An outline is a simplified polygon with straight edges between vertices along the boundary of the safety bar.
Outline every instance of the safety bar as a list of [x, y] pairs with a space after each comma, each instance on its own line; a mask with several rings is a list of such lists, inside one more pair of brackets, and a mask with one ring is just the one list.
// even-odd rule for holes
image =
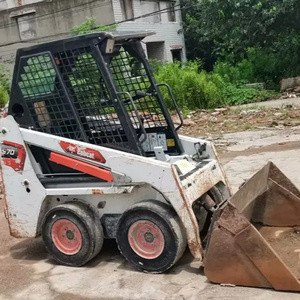
[[139, 146], [140, 145], [144, 143], [147, 139], [147, 134], [142, 121], [139, 115], [139, 113], [134, 102], [132, 97], [130, 93], [125, 91], [121, 92], [117, 92], [117, 95], [127, 95], [129, 98], [135, 112], [137, 118], [140, 124], [140, 127], [142, 131], [143, 137], [144, 135], [143, 139], [138, 141]]
[[156, 84], [156, 87], [164, 86], [167, 87], [169, 94], [170, 97], [173, 102], [175, 109], [179, 117], [180, 121], [180, 125], [175, 128], [176, 131], [180, 129], [183, 125], [183, 119], [180, 113], [180, 111], [178, 107], [177, 103], [171, 89], [169, 85], [165, 83], [159, 83], [161, 84]]

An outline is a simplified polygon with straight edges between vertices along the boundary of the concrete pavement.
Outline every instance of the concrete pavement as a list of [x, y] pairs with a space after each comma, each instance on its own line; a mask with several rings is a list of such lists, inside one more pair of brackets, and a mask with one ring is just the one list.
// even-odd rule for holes
[[[120, 254], [114, 241], [106, 241], [100, 255], [86, 266], [81, 268], [73, 268], [60, 266], [50, 259], [43, 246], [41, 239], [15, 239], [9, 236], [7, 223], [2, 212], [0, 218], [0, 300], [18, 299], [22, 300], [27, 299], [37, 300], [56, 299], [149, 299], [157, 300], [168, 299], [224, 299], [251, 299], [298, 300], [300, 296], [296, 293], [284, 293], [266, 289], [235, 287], [225, 287], [209, 283], [199, 267], [199, 262], [194, 261], [188, 250], [181, 260], [166, 274], [160, 274], [156, 275], [137, 272]], [[223, 139], [239, 141], [237, 145], [231, 145], [230, 152], [221, 155], [221, 159], [226, 162], [225, 169], [230, 181], [235, 189], [247, 178], [264, 165], [270, 159], [281, 168], [293, 181], [300, 189], [300, 145], [296, 144], [290, 147], [291, 143], [297, 143], [300, 133], [300, 129], [296, 128], [289, 131], [275, 130], [271, 132], [261, 131], [238, 133], [238, 137], [231, 134], [225, 135]], [[0, 200], [0, 211], [3, 211], [3, 200]]]
[[242, 108], [242, 109], [254, 107], [276, 108], [280, 108], [285, 106], [287, 105], [300, 106], [300, 98], [298, 97], [294, 98], [280, 99], [266, 101], [254, 103], [246, 104], [235, 106], [231, 107], [234, 108]]

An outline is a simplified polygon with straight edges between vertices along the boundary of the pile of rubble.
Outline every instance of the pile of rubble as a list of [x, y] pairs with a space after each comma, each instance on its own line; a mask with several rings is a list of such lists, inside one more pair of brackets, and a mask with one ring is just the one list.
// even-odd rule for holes
[[282, 129], [287, 126], [296, 126], [300, 125], [300, 107], [295, 107], [291, 105], [288, 105], [282, 108], [264, 108], [244, 110], [229, 108], [220, 108], [212, 111], [206, 110], [200, 110], [190, 113], [185, 120], [184, 125], [180, 131], [180, 134], [189, 135], [197, 137], [213, 138], [221, 135], [227, 132], [235, 132], [248, 130], [263, 129], [273, 127], [278, 129]]
[[282, 79], [280, 83], [281, 85], [281, 90], [282, 94], [281, 98], [284, 99], [300, 97], [300, 77], [294, 77], [290, 78]]
[[296, 87], [286, 89], [283, 93], [282, 91], [282, 96], [279, 98], [284, 99], [295, 98], [300, 97], [300, 86], [296, 86]]

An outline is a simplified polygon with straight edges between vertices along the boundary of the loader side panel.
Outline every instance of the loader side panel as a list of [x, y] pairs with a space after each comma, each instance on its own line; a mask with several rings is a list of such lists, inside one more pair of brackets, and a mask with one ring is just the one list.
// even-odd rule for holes
[[41, 206], [46, 194], [45, 190], [36, 175], [28, 154], [29, 148], [25, 145], [18, 126], [11, 117], [0, 119], [0, 128], [3, 129], [0, 137], [1, 147], [1, 162], [4, 191], [5, 207], [5, 214], [8, 220], [11, 235], [15, 237], [35, 237], [37, 233], [37, 225]]
[[[105, 168], [112, 170], [114, 172], [127, 174], [125, 175], [131, 179], [131, 183], [146, 183], [150, 185], [155, 189], [165, 196], [177, 213], [185, 229], [190, 250], [196, 258], [201, 259], [203, 254], [201, 242], [199, 226], [193, 210], [193, 203], [217, 184], [224, 187], [221, 192], [226, 199], [230, 193], [225, 185], [226, 179], [222, 170], [216, 160], [206, 160], [197, 164], [180, 157], [176, 162], [172, 163], [157, 160], [95, 145], [92, 145], [82, 142], [77, 141], [76, 146], [83, 149], [89, 148], [91, 150], [99, 151], [105, 162]], [[46, 149], [59, 154], [65, 154], [65, 149], [61, 146], [62, 142], [72, 143], [76, 142], [52, 135], [36, 132], [26, 129], [21, 129], [24, 140], [29, 144], [35, 146], [43, 145]]]

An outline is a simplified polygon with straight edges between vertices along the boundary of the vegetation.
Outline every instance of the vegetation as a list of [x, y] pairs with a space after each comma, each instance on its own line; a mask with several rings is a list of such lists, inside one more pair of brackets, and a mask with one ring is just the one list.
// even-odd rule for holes
[[[236, 1], [206, 0], [186, 0], [184, 4], [184, 26], [189, 58], [194, 59], [184, 64], [178, 63], [164, 63], [153, 59], [151, 63], [157, 82], [164, 82], [170, 85], [180, 108], [185, 112], [198, 108], [211, 108], [262, 101], [274, 96], [274, 93], [245, 87], [245, 84], [257, 81], [264, 81], [270, 86], [284, 73], [277, 71], [280, 65], [276, 54], [263, 47], [263, 45], [252, 47], [250, 41], [246, 46], [245, 41], [232, 51], [232, 42], [237, 43], [239, 39], [232, 39], [241, 35], [240, 27], [232, 32], [233, 24], [239, 18], [233, 18], [229, 26], [225, 21], [226, 17], [230, 12], [235, 13], [239, 12], [239, 17], [246, 5], [237, 10]], [[83, 24], [74, 27], [71, 32], [75, 35], [114, 29], [118, 26], [109, 26], [97, 25], [95, 18], [88, 18]], [[173, 109], [172, 102], [166, 89], [160, 89], [169, 107]], [[118, 70], [113, 75], [119, 83], [121, 73], [115, 65], [114, 70]], [[74, 85], [79, 88], [81, 82], [87, 82], [84, 78], [79, 82]], [[243, 4], [253, 2], [252, 0], [240, 0]], [[204, 11], [209, 14], [204, 19]], [[217, 14], [216, 20], [210, 16]], [[220, 6], [220, 11], [215, 8]], [[245, 13], [245, 18], [250, 17]], [[226, 36], [225, 31], [230, 32]], [[243, 22], [239, 26], [243, 27]], [[224, 35], [223, 40], [220, 38]]]
[[[274, 97], [277, 93], [249, 88], [244, 85], [248, 83], [263, 82], [268, 89], [279, 90], [279, 83], [282, 78], [300, 76], [300, 2], [296, 0], [267, 0], [263, 1], [255, 0], [186, 0], [182, 2], [183, 22], [189, 63], [181, 65], [179, 64], [153, 65], [158, 82], [167, 82], [173, 89], [180, 106], [183, 110], [199, 108], [211, 108], [219, 106], [233, 105], [261, 101]], [[164, 92], [165, 97], [169, 96]]]
[[[155, 63], [155, 75], [157, 82], [164, 82], [170, 85], [179, 106], [184, 111], [192, 110], [198, 108], [209, 108], [250, 103], [254, 102], [263, 101], [275, 96], [276, 94], [272, 92], [258, 90], [254, 88], [249, 88], [245, 87], [244, 82], [240, 79], [242, 75], [245, 78], [253, 75], [247, 72], [248, 68], [244, 72], [244, 63], [237, 67], [233, 67], [226, 64], [218, 64], [212, 72], [208, 72], [202, 69], [201, 63], [197, 61], [182, 64], [178, 63], [174, 63], [162, 64], [159, 66]], [[172, 108], [172, 103], [167, 90], [160, 89], [164, 97], [167, 101], [170, 108]]]
[[[164, 82], [170, 85], [181, 109], [185, 111], [201, 108], [211, 108], [262, 101], [274, 96], [273, 92], [246, 87], [245, 83], [261, 82], [265, 83], [268, 89], [278, 89], [281, 78], [300, 75], [300, 24], [298, 16], [300, 15], [300, 2], [296, 0], [212, 0], [184, 0], [182, 4], [184, 30], [189, 62], [185, 63], [164, 63], [157, 61], [151, 61], [157, 82]], [[52, 70], [48, 67], [49, 61], [40, 61], [48, 68], [47, 76], [41, 79], [40, 70], [31, 70], [35, 66], [28, 65], [28, 76], [23, 80], [21, 88], [25, 94], [47, 92], [53, 85], [53, 77]], [[97, 24], [95, 18], [88, 18], [85, 22], [72, 28], [71, 33], [77, 35], [115, 29], [118, 25], [106, 26]], [[9, 99], [10, 87], [10, 81], [6, 70], [0, 66], [0, 106], [4, 106]], [[87, 85], [85, 76], [82, 72], [81, 60], [75, 67], [81, 69], [80, 80], [71, 80], [75, 88], [82, 92], [82, 84]], [[43, 81], [37, 90], [30, 88], [30, 80]], [[173, 106], [167, 90], [160, 88], [170, 107]], [[86, 88], [90, 89], [94, 83], [89, 83]], [[81, 59], [88, 60], [86, 56]], [[94, 74], [98, 79], [100, 75]]]
[[268, 88], [278, 88], [280, 79], [300, 75], [300, 24], [299, 20], [300, 10], [300, 2], [296, 0], [267, 0], [263, 1], [255, 0], [186, 0], [182, 2], [184, 26], [188, 58], [193, 59], [200, 58], [204, 63], [204, 68], [209, 71], [213, 70], [215, 63], [222, 62], [236, 67], [242, 63], [247, 74], [243, 73], [242, 76], [235, 79], [253, 82], [264, 81]]
[[71, 33], [74, 35], [78, 35], [90, 33], [94, 32], [98, 32], [112, 30], [117, 28], [117, 25], [97, 25], [96, 20], [95, 18], [87, 18], [87, 20], [83, 23], [80, 25], [76, 26], [71, 29]]
[[0, 65], [0, 107], [4, 107], [6, 103], [7, 103], [9, 99], [10, 89], [10, 81], [8, 72], [5, 68], [4, 66]]

